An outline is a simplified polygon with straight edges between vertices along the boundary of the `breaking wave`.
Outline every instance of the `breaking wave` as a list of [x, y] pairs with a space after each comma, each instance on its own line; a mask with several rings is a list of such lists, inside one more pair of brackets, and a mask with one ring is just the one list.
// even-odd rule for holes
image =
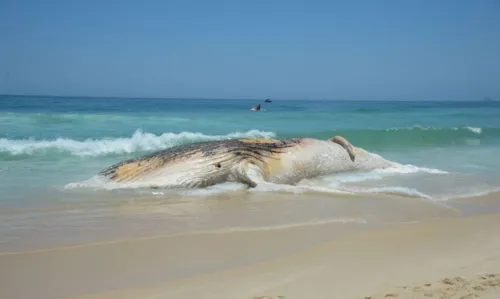
[[194, 142], [238, 138], [283, 138], [300, 136], [326, 139], [334, 135], [346, 136], [356, 146], [374, 150], [410, 148], [461, 145], [477, 146], [490, 138], [500, 138], [500, 129], [473, 127], [462, 127], [440, 128], [415, 125], [410, 127], [392, 128], [376, 130], [338, 130], [306, 133], [297, 135], [293, 134], [264, 131], [254, 129], [244, 132], [234, 132], [224, 135], [211, 135], [198, 132], [186, 132], [155, 134], [137, 130], [129, 137], [113, 137], [91, 138], [83, 140], [69, 138], [39, 139], [14, 139], [0, 138], [0, 156], [43, 155], [54, 153], [76, 156], [88, 156], [93, 157], [137, 153], [158, 150], [178, 145]]
[[64, 138], [59, 138], [52, 140], [40, 140], [28, 139], [20, 140], [0, 139], [0, 153], [3, 152], [13, 155], [30, 155], [45, 154], [49, 151], [68, 154], [75, 156], [100, 156], [116, 154], [127, 154], [137, 152], [160, 150], [177, 145], [200, 141], [220, 140], [234, 138], [272, 138], [276, 136], [276, 133], [256, 130], [252, 130], [245, 132], [235, 132], [224, 135], [207, 135], [196, 132], [166, 133], [159, 135], [136, 130], [130, 138], [113, 138], [87, 139], [82, 141]]
[[385, 130], [388, 131], [410, 131], [414, 130], [429, 131], [444, 131], [448, 130], [455, 131], [469, 131], [476, 134], [481, 134], [482, 132], [482, 128], [476, 127], [468, 127], [470, 126], [460, 127], [443, 128], [435, 127], [429, 127], [417, 125], [412, 126], [400, 128], [390, 128]]

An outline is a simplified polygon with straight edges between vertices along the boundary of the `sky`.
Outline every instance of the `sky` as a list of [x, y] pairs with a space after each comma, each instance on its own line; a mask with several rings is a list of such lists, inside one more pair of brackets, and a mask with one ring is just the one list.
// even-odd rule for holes
[[190, 0], [169, 1], [89, 0], [0, 0], [0, 94], [136, 97], [197, 98], [235, 98], [378, 100], [481, 100], [487, 96], [500, 100], [500, 0], [426, 0], [334, 1], [254, 0], [250, 1]]

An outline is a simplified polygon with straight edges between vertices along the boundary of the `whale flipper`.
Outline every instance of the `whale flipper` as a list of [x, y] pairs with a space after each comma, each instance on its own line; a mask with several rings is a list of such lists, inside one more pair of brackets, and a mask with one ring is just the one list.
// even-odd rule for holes
[[236, 165], [233, 173], [233, 177], [235, 181], [245, 184], [250, 188], [254, 188], [260, 183], [265, 182], [262, 172], [261, 168], [255, 164], [251, 163], [247, 161], [243, 161]]
[[355, 151], [354, 147], [350, 144], [351, 143], [344, 138], [345, 137], [339, 136], [335, 136], [329, 139], [329, 140], [340, 145], [347, 151], [352, 162], [356, 161], [355, 160]]

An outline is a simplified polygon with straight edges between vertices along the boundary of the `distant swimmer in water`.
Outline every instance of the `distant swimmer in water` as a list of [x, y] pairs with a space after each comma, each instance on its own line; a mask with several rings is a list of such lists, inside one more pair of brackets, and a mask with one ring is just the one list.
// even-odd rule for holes
[[253, 108], [250, 109], [253, 111], [260, 111], [261, 110], [261, 106], [259, 103], [258, 105], [253, 107]]
[[266, 103], [270, 103], [273, 102], [269, 99], [266, 99], [265, 102]]

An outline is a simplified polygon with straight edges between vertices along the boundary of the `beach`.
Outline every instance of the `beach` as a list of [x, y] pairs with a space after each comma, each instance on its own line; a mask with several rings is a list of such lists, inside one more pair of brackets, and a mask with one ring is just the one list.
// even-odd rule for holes
[[[277, 227], [264, 229], [219, 230], [176, 235], [157, 235], [27, 251], [4, 253], [0, 255], [0, 286], [2, 298], [226, 298], [366, 298], [497, 298], [500, 294], [500, 236], [496, 228], [500, 225], [500, 214], [489, 208], [480, 213], [466, 214], [454, 208], [432, 205], [413, 199], [386, 196], [384, 200], [407, 202], [394, 207], [393, 213], [411, 213], [415, 220], [367, 225], [356, 223], [323, 223]], [[474, 202], [496, 208], [500, 202], [500, 193], [494, 193], [477, 198], [461, 199], [457, 206], [466, 202]]]
[[0, 1], [0, 274], [0, 299], [496, 299], [500, 296], [500, 1], [379, 2], [201, 1], [112, 2], [14, 1]]
[[[500, 166], [498, 156], [500, 133], [498, 122], [499, 105], [495, 102], [428, 102], [279, 100], [263, 104], [260, 112], [249, 111], [256, 103], [252, 100], [209, 100], [0, 96], [0, 250], [0, 298], [18, 299], [105, 298], [279, 298], [391, 298], [462, 298], [498, 295], [498, 245]], [[367, 170], [341, 171], [302, 180], [295, 185], [277, 184], [259, 184], [253, 189], [234, 182], [225, 182], [199, 189], [142, 188], [124, 185], [119, 188], [100, 179], [97, 173], [113, 164], [157, 151], [198, 142], [244, 138], [282, 139], [304, 137], [325, 140], [338, 135], [345, 137], [352, 145], [373, 153], [361, 162]], [[392, 162], [389, 167], [376, 167], [377, 156]]]

